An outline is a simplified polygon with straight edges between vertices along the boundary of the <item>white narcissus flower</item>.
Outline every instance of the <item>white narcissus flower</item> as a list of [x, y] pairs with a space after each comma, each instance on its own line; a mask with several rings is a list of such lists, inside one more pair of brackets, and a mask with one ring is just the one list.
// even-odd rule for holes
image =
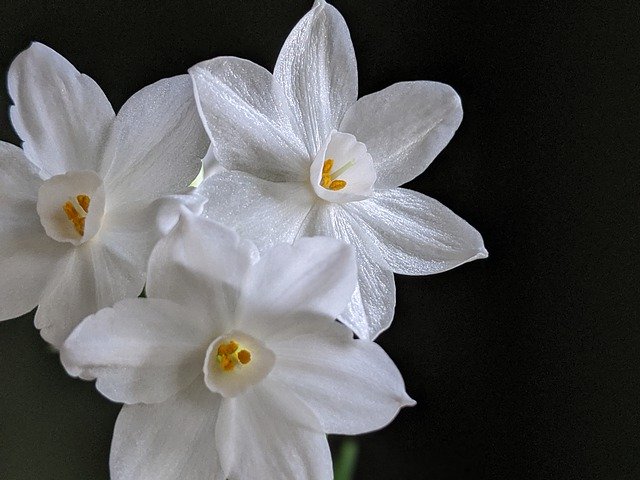
[[155, 226], [158, 197], [184, 190], [197, 174], [207, 146], [207, 139], [198, 116], [188, 74], [162, 80], [139, 91], [127, 101], [116, 116], [104, 93], [90, 77], [80, 74], [66, 59], [42, 44], [34, 43], [14, 60], [8, 74], [9, 92], [14, 104], [10, 111], [12, 124], [23, 141], [23, 150], [0, 141], [0, 320], [7, 320], [28, 312], [39, 305], [34, 321], [43, 337], [57, 348], [84, 316], [124, 298], [138, 296], [144, 287], [147, 258], [158, 237]]
[[172, 232], [158, 243], [149, 259], [147, 298], [127, 299], [88, 317], [73, 331], [62, 348], [61, 359], [69, 374], [87, 379], [97, 378], [96, 388], [111, 400], [125, 403], [116, 423], [110, 458], [112, 480], [293, 479], [323, 480], [332, 478], [331, 458], [325, 433], [355, 434], [381, 428], [393, 419], [401, 407], [415, 404], [405, 392], [402, 377], [390, 358], [373, 342], [354, 339], [351, 330], [333, 320], [348, 303], [356, 283], [355, 256], [351, 247], [334, 239], [321, 237], [300, 239], [292, 245], [278, 245], [259, 256], [255, 246], [221, 225], [193, 215], [183, 215]]
[[453, 136], [462, 119], [461, 101], [453, 89], [441, 83], [422, 81], [398, 83], [379, 92], [357, 99], [357, 70], [353, 47], [346, 24], [336, 9], [320, 0], [291, 32], [279, 56], [273, 75], [253, 62], [231, 57], [218, 58], [195, 65], [190, 71], [194, 83], [197, 104], [216, 157], [226, 169], [202, 183], [198, 191], [211, 199], [205, 207], [206, 216], [236, 228], [241, 234], [255, 241], [261, 249], [282, 241], [291, 242], [301, 236], [325, 235], [339, 238], [354, 245], [358, 259], [358, 284], [349, 307], [340, 318], [362, 338], [372, 339], [391, 324], [395, 303], [394, 273], [417, 275], [438, 273], [487, 255], [480, 233], [440, 203], [417, 192], [396, 188], [422, 173]]

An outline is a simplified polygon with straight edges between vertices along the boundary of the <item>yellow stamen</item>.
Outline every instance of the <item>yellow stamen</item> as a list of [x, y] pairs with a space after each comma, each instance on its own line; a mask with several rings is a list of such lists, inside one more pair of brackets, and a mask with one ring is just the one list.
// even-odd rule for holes
[[70, 198], [69, 201], [65, 202], [62, 208], [67, 217], [73, 224], [76, 231], [80, 236], [84, 236], [85, 223], [85, 219], [89, 211], [90, 197], [84, 194], [80, 194], [74, 198]]
[[244, 349], [239, 350], [239, 344], [233, 340], [232, 340], [227, 343], [223, 343], [218, 346], [216, 359], [222, 370], [226, 372], [229, 372], [234, 370], [236, 366], [248, 364], [251, 360], [251, 354], [248, 350]]
[[241, 350], [238, 354], [237, 356], [240, 363], [244, 365], [245, 364], [249, 363], [251, 360], [251, 355], [249, 351], [245, 350]]
[[330, 190], [335, 191], [343, 189], [346, 185], [346, 181], [342, 180], [334, 180], [333, 179], [327, 188]]
[[321, 181], [320, 179], [320, 185], [324, 188], [334, 191], [340, 190], [346, 187], [347, 183], [345, 180], [338, 180], [337, 177], [356, 164], [355, 161], [351, 160], [333, 173], [331, 171], [334, 165], [334, 159], [328, 159], [323, 162]]

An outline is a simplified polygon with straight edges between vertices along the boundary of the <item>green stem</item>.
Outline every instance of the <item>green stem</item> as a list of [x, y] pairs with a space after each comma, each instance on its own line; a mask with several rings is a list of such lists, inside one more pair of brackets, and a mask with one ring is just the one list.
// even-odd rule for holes
[[355, 439], [347, 438], [342, 443], [336, 462], [334, 462], [334, 480], [352, 480], [357, 461], [359, 447], [357, 442]]

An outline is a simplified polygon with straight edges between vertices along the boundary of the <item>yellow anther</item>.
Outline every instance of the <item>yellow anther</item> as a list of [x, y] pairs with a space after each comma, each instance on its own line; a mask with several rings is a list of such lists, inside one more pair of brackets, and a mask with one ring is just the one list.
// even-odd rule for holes
[[247, 365], [251, 360], [251, 354], [248, 350], [244, 349], [239, 350], [239, 344], [233, 340], [232, 340], [227, 343], [223, 343], [218, 346], [216, 359], [222, 370], [226, 372], [233, 371], [238, 364]]
[[80, 194], [66, 202], [62, 207], [62, 208], [68, 219], [72, 222], [77, 233], [82, 236], [84, 235], [85, 223], [85, 219], [89, 211], [90, 197], [84, 194]]
[[335, 191], [343, 189], [346, 185], [346, 181], [342, 180], [334, 180], [333, 179], [327, 188], [330, 190]]
[[350, 161], [337, 170], [333, 172], [332, 171], [334, 164], [334, 159], [328, 159], [323, 162], [321, 181], [320, 179], [320, 186], [333, 191], [337, 191], [346, 187], [347, 183], [345, 180], [338, 180], [337, 177], [356, 164], [354, 160]]
[[249, 351], [245, 350], [241, 350], [237, 355], [239, 362], [244, 365], [245, 364], [249, 363], [251, 360], [251, 355]]

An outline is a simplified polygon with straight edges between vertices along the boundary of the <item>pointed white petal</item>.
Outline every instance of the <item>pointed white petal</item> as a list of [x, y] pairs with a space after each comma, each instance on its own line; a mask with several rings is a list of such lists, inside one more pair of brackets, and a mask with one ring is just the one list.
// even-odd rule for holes
[[80, 73], [63, 57], [48, 47], [39, 43], [33, 43], [29, 48], [18, 55], [11, 65], [8, 76], [9, 93], [15, 105], [11, 109], [11, 119], [14, 127], [23, 141], [26, 155], [49, 176], [64, 173], [70, 170], [94, 170], [98, 168], [108, 128], [115, 117], [111, 105], [98, 85], [89, 77]]
[[305, 141], [310, 157], [314, 156], [332, 129], [338, 127], [346, 111], [357, 100], [357, 67], [353, 47], [347, 26], [343, 18], [335, 8], [323, 1], [317, 1], [311, 10], [302, 18], [289, 35], [280, 53], [274, 71], [274, 77], [277, 83], [283, 86], [286, 97], [296, 119], [304, 130]]
[[38, 304], [42, 291], [53, 272], [56, 260], [63, 256], [69, 245], [57, 242], [47, 236], [40, 222], [36, 209], [38, 190], [42, 182], [37, 173], [37, 168], [26, 159], [20, 149], [4, 142], [0, 142], [0, 273], [0, 321], [17, 317], [30, 311]]
[[240, 172], [223, 172], [205, 180], [198, 188], [196, 192], [209, 199], [204, 208], [204, 215], [208, 218], [233, 228], [242, 236], [255, 242], [261, 251], [281, 242], [291, 243], [298, 237], [316, 197], [308, 183], [280, 182], [271, 182]]
[[108, 206], [144, 199], [154, 199], [166, 194], [177, 193], [185, 189], [197, 175], [201, 166], [201, 160], [207, 149], [208, 141], [197, 112], [190, 79], [186, 74], [161, 80], [137, 92], [123, 105], [116, 118], [109, 139], [100, 173], [104, 180]]
[[202, 319], [195, 319], [196, 314], [185, 307], [166, 300], [145, 298], [141, 299], [126, 299], [109, 308], [103, 309], [83, 320], [73, 331], [62, 346], [61, 353], [62, 364], [70, 375], [88, 379], [97, 378], [96, 387], [100, 392], [112, 401], [127, 403], [157, 403], [165, 400], [186, 387], [200, 374], [210, 332], [202, 329]]
[[136, 297], [141, 293], [144, 283], [144, 273], [118, 252], [99, 242], [92, 241], [68, 251], [65, 257], [58, 262], [43, 292], [35, 318], [35, 326], [41, 330], [42, 337], [58, 349], [76, 325], [87, 316], [94, 313], [123, 299]]
[[189, 71], [193, 80], [195, 94], [202, 120], [209, 135], [216, 158], [228, 169], [243, 171], [264, 179], [275, 181], [299, 181], [306, 178], [310, 159], [300, 136], [298, 127], [292, 124], [292, 116], [279, 85], [273, 83], [273, 77], [267, 70], [249, 61], [231, 57], [220, 57], [194, 65]]
[[267, 378], [259, 385], [237, 397], [223, 400], [216, 426], [216, 444], [223, 470], [224, 478], [243, 479], [266, 479], [295, 480], [302, 479], [329, 480], [333, 478], [331, 458], [326, 437], [319, 429], [318, 421], [310, 410], [299, 400], [290, 394], [285, 387]]
[[341, 131], [352, 133], [359, 141], [364, 143], [372, 157], [377, 171], [376, 188], [392, 188], [404, 184], [423, 172], [452, 138], [462, 119], [462, 109], [460, 99], [454, 90], [447, 85], [435, 82], [418, 81], [397, 83], [381, 91], [361, 98], [349, 109], [339, 127]]
[[110, 455], [110, 470], [112, 480], [156, 480], [197, 479], [224, 480], [215, 446], [215, 427], [221, 396], [209, 392], [201, 381], [196, 380], [191, 387], [163, 403], [147, 405], [125, 405], [116, 421]]
[[224, 332], [225, 326], [230, 324], [233, 320], [242, 281], [257, 254], [255, 246], [249, 242], [241, 239], [235, 232], [205, 218], [185, 213], [170, 234], [159, 241], [152, 253], [149, 262], [146, 292], [148, 297], [168, 299], [200, 312], [203, 319], [214, 334], [208, 342]]
[[360, 338], [371, 340], [388, 327], [392, 322], [395, 306], [395, 284], [392, 271], [384, 259], [381, 252], [369, 233], [364, 230], [359, 224], [359, 220], [349, 215], [342, 205], [334, 204], [328, 204], [313, 210], [307, 221], [305, 235], [323, 235], [338, 238], [354, 246], [356, 251], [358, 268], [358, 284], [347, 307], [339, 317], [341, 321], [351, 328]]
[[285, 244], [278, 245], [265, 252], [262, 257], [253, 267], [246, 278], [238, 307], [238, 328], [246, 331], [266, 340], [271, 334], [276, 333], [288, 324], [290, 318], [299, 315], [310, 314], [322, 316], [329, 320], [335, 319], [345, 308], [355, 289], [357, 270], [353, 248], [341, 241], [325, 237], [315, 237], [296, 240], [293, 245]]
[[369, 341], [353, 339], [350, 330], [336, 322], [326, 323], [302, 317], [296, 327], [296, 336], [288, 336], [286, 340], [270, 341], [269, 345], [276, 353], [278, 361], [271, 375], [284, 383], [287, 391], [294, 393], [316, 414], [325, 432], [350, 435], [362, 433], [382, 428], [394, 418], [401, 407], [415, 404], [405, 392], [403, 378], [395, 365], [379, 345]]
[[425, 275], [445, 271], [475, 259], [486, 258], [487, 252], [484, 247], [482, 238], [478, 231], [439, 202], [420, 193], [401, 188], [376, 191], [373, 198], [365, 201], [349, 204], [347, 208], [374, 237], [387, 262], [394, 272], [413, 275]]

